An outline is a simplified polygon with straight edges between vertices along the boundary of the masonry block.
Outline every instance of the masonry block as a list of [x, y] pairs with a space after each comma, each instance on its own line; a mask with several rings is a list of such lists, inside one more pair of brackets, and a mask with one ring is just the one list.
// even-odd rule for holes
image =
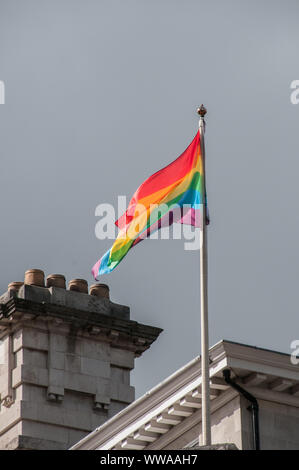
[[133, 369], [134, 367], [134, 354], [132, 351], [128, 351], [117, 348], [111, 348], [111, 364], [117, 366], [123, 367], [129, 369]]
[[96, 380], [96, 391], [94, 399], [95, 403], [98, 403], [108, 405], [110, 404], [111, 390], [111, 383], [110, 379], [106, 379], [100, 378]]
[[49, 368], [49, 380], [48, 384], [49, 386], [62, 387], [63, 389], [64, 381], [65, 370], [56, 369], [51, 368], [50, 370]]
[[31, 384], [22, 384], [22, 386], [19, 386], [15, 388], [15, 398], [16, 402], [24, 401], [36, 403], [45, 403], [46, 397], [46, 388]]
[[106, 343], [104, 343], [90, 339], [86, 339], [82, 344], [82, 348], [81, 353], [83, 357], [85, 357], [110, 362], [111, 351], [110, 344]]
[[66, 369], [66, 358], [64, 353], [56, 351], [53, 348], [49, 353], [50, 367], [55, 369], [64, 370]]
[[111, 399], [122, 402], [129, 403], [133, 402], [135, 398], [135, 388], [131, 386], [126, 385], [113, 382], [111, 382]]
[[22, 333], [21, 342], [22, 340], [22, 347], [33, 349], [48, 351], [49, 345], [49, 341], [48, 334], [44, 332], [30, 328], [23, 328]]
[[50, 296], [50, 302], [57, 305], [65, 305], [66, 303], [66, 299], [67, 291], [64, 289], [56, 287], [51, 287], [47, 290], [49, 290]]
[[26, 299], [27, 300], [37, 302], [37, 303], [48, 302], [50, 301], [50, 293], [48, 289], [41, 287], [30, 285], [23, 284], [25, 285], [21, 286], [18, 292], [18, 298]]
[[71, 291], [66, 291], [65, 302], [66, 307], [74, 308], [80, 310], [97, 312], [102, 314], [109, 315], [111, 310], [110, 303], [108, 299], [101, 299], [94, 296], [91, 296], [87, 294], [83, 294], [79, 292]]
[[13, 352], [17, 352], [18, 350], [22, 348], [23, 344], [23, 329], [18, 329], [17, 331], [13, 333]]
[[73, 372], [80, 373], [81, 369], [81, 356], [74, 354], [70, 354], [66, 353], [65, 356], [65, 370], [68, 371]]
[[110, 362], [106, 362], [99, 360], [90, 358], [82, 357], [81, 358], [81, 373], [89, 375], [99, 377], [110, 377]]
[[86, 393], [93, 395], [96, 393], [96, 377], [91, 376], [73, 372], [65, 371], [64, 376], [64, 380], [65, 388], [71, 390], [79, 392]]
[[119, 367], [111, 366], [110, 371], [111, 371], [110, 374], [112, 382], [120, 383], [124, 384], [129, 385], [130, 381], [130, 372], [128, 369], [124, 369]]
[[67, 339], [65, 335], [59, 334], [55, 334], [51, 332], [51, 336], [52, 348], [54, 351], [61, 352], [65, 353], [67, 350]]
[[22, 364], [29, 366], [41, 368], [47, 368], [47, 360], [48, 358], [47, 351], [44, 351], [34, 350], [26, 348], [22, 348], [16, 352], [14, 356], [15, 360], [15, 365], [16, 367]]
[[24, 383], [29, 383], [41, 386], [48, 386], [48, 370], [45, 368], [41, 368], [33, 367], [25, 365], [21, 365], [12, 370], [12, 387], [16, 387]]
[[8, 343], [7, 339], [2, 339], [4, 340], [0, 340], [0, 366], [3, 365], [7, 364], [8, 360], [8, 352], [7, 347]]

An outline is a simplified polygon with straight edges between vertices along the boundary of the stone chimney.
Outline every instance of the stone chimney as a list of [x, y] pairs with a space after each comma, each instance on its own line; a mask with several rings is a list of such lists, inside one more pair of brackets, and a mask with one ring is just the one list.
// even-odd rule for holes
[[58, 274], [49, 275], [45, 283], [43, 270], [31, 269], [25, 273], [25, 282], [10, 282], [7, 291], [0, 298], [0, 449], [37, 449], [54, 450], [67, 449], [101, 424], [134, 401], [134, 389], [130, 384], [130, 372], [134, 367], [134, 359], [142, 354], [156, 339], [162, 330], [130, 320], [130, 311], [128, 307], [111, 302], [108, 285], [96, 283], [90, 287], [89, 294], [87, 281], [80, 279], [71, 280], [67, 291], [65, 276]]

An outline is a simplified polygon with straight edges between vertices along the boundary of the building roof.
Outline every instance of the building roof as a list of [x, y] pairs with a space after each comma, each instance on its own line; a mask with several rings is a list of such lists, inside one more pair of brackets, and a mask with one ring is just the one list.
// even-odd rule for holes
[[[185, 433], [201, 420], [201, 371], [200, 356], [191, 361], [95, 430], [72, 447], [72, 449], [83, 450], [136, 449], [140, 450], [161, 449], [165, 447], [179, 436]], [[290, 360], [290, 355], [278, 352], [225, 340], [221, 340], [209, 350], [210, 362], [210, 379], [211, 409], [212, 413], [237, 396], [237, 392], [227, 385], [223, 378], [223, 370], [229, 368], [232, 372], [232, 377], [259, 399], [288, 404], [299, 407], [299, 367], [292, 364]]]

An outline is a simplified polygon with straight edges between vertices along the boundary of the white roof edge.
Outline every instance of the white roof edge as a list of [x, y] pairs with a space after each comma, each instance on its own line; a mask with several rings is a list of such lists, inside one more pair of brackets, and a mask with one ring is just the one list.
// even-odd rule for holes
[[[172, 381], [177, 377], [197, 363], [200, 363], [200, 356], [197, 356], [180, 368], [173, 373], [136, 400], [122, 410], [97, 428], [86, 436], [73, 446], [72, 445], [71, 450], [77, 448], [75, 447], [80, 446], [91, 439], [100, 432], [104, 431], [106, 427], [111, 426], [114, 422], [118, 420], [124, 415], [128, 413], [132, 408], [136, 407], [155, 393], [159, 392], [159, 390]], [[221, 345], [225, 340], [220, 340], [214, 345], [209, 349], [212, 350]]]
[[[71, 447], [71, 450], [79, 448], [83, 445], [94, 440], [96, 436], [108, 429], [129, 413], [151, 397], [158, 393], [158, 392], [180, 376], [184, 377], [184, 373], [193, 368], [198, 363], [200, 363], [200, 356], [197, 356], [151, 389], [114, 416], [86, 436], [77, 443]], [[213, 369], [220, 359], [230, 356], [230, 351], [226, 351], [226, 346], [230, 349], [232, 348], [237, 350], [239, 347], [255, 351], [264, 351], [275, 355], [286, 356], [286, 353], [281, 353], [277, 351], [266, 350], [258, 347], [227, 340], [220, 340], [210, 348], [210, 353], [220, 348], [220, 354], [214, 357], [213, 362], [210, 364]], [[256, 361], [256, 356], [251, 359]], [[121, 425], [117, 431], [120, 432]], [[246, 359], [251, 362], [248, 356]], [[195, 371], [190, 371], [191, 375]], [[105, 439], [101, 442], [105, 442]]]

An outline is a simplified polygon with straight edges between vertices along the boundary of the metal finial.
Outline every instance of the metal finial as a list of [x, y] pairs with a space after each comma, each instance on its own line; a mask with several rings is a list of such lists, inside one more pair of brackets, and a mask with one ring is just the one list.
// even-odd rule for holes
[[201, 104], [201, 106], [197, 109], [197, 113], [198, 113], [200, 117], [204, 118], [205, 114], [206, 116], [207, 111], [203, 104]]

